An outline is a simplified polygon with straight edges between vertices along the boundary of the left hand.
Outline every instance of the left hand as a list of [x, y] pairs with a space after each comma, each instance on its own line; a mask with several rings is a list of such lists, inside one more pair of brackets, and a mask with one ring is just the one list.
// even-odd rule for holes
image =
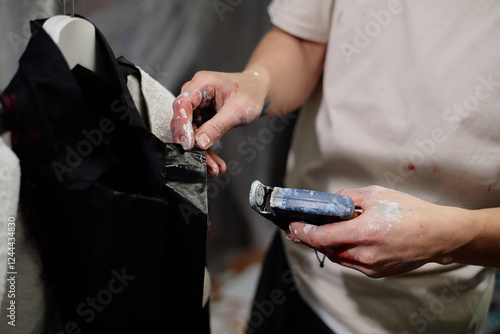
[[464, 229], [465, 220], [461, 221], [461, 209], [436, 205], [397, 191], [377, 186], [371, 186], [366, 188], [343, 190], [337, 193], [352, 198], [356, 206], [362, 209], [363, 213], [355, 219], [319, 226], [313, 226], [298, 222], [291, 223], [287, 236], [293, 240], [306, 244], [323, 253], [332, 261], [357, 270], [371, 277], [382, 277], [411, 271], [429, 262], [447, 263], [447, 255], [468, 242], [467, 234], [459, 231]]

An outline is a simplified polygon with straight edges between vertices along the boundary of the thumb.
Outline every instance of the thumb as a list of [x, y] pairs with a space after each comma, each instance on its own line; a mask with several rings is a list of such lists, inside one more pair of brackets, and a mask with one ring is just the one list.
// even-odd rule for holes
[[241, 125], [247, 125], [256, 119], [260, 114], [262, 110], [262, 107], [256, 106], [252, 106], [245, 109], [234, 105], [228, 101], [212, 118], [199, 127], [196, 133], [196, 146], [205, 150], [212, 146], [216, 142], [228, 131], [234, 127]]

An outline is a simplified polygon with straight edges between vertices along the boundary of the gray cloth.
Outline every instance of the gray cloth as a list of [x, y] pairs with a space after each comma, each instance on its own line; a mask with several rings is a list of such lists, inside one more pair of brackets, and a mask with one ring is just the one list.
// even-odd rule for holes
[[[9, 245], [8, 241], [15, 241], [15, 230], [19, 192], [20, 188], [20, 169], [18, 157], [12, 151], [6, 142], [0, 136], [0, 225], [0, 282], [5, 282], [7, 271], [14, 271], [16, 268], [7, 269], [7, 256]], [[0, 283], [0, 303], [2, 300], [2, 296], [4, 292], [4, 285]], [[1, 308], [0, 314], [6, 313]], [[8, 229], [10, 226], [10, 234]]]
[[175, 98], [172, 93], [163, 86], [142, 69], [140, 69], [141, 77], [141, 81], [137, 80], [133, 75], [128, 75], [127, 80], [127, 86], [130, 92], [136, 106], [143, 119], [147, 121], [151, 132], [161, 140], [166, 143], [172, 142], [172, 137], [170, 127], [170, 122], [173, 116], [173, 111], [172, 104]]

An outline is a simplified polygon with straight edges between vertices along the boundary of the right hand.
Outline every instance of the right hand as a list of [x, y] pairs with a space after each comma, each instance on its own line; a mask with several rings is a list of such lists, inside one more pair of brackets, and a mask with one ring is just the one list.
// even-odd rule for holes
[[265, 85], [261, 83], [261, 79], [258, 73], [254, 72], [232, 73], [208, 72], [202, 71], [195, 74], [192, 80], [183, 85], [180, 95], [174, 100], [173, 107], [174, 114], [171, 123], [171, 128], [174, 142], [182, 145], [184, 149], [189, 150], [195, 146], [202, 149], [207, 150], [216, 142], [230, 129], [236, 126], [249, 124], [258, 118], [262, 111], [267, 93]]

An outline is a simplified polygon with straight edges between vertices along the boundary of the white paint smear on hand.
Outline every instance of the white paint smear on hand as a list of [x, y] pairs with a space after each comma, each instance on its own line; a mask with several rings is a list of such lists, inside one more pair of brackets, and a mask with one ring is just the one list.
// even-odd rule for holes
[[376, 231], [384, 233], [388, 233], [392, 228], [392, 222], [401, 222], [402, 216], [400, 212], [401, 208], [399, 207], [398, 203], [387, 200], [383, 200], [381, 201], [376, 202], [381, 203], [373, 207], [374, 212], [376, 220], [368, 222], [370, 230]]
[[303, 233], [307, 235], [310, 229], [313, 228], [313, 229], [317, 228], [317, 226], [309, 224], [306, 224], [303, 230], [305, 232]]
[[188, 145], [191, 147], [193, 143], [192, 144], [193, 130], [192, 125], [189, 123], [185, 123], [183, 126], [183, 128], [185, 135], [186, 136], [188, 141]]

